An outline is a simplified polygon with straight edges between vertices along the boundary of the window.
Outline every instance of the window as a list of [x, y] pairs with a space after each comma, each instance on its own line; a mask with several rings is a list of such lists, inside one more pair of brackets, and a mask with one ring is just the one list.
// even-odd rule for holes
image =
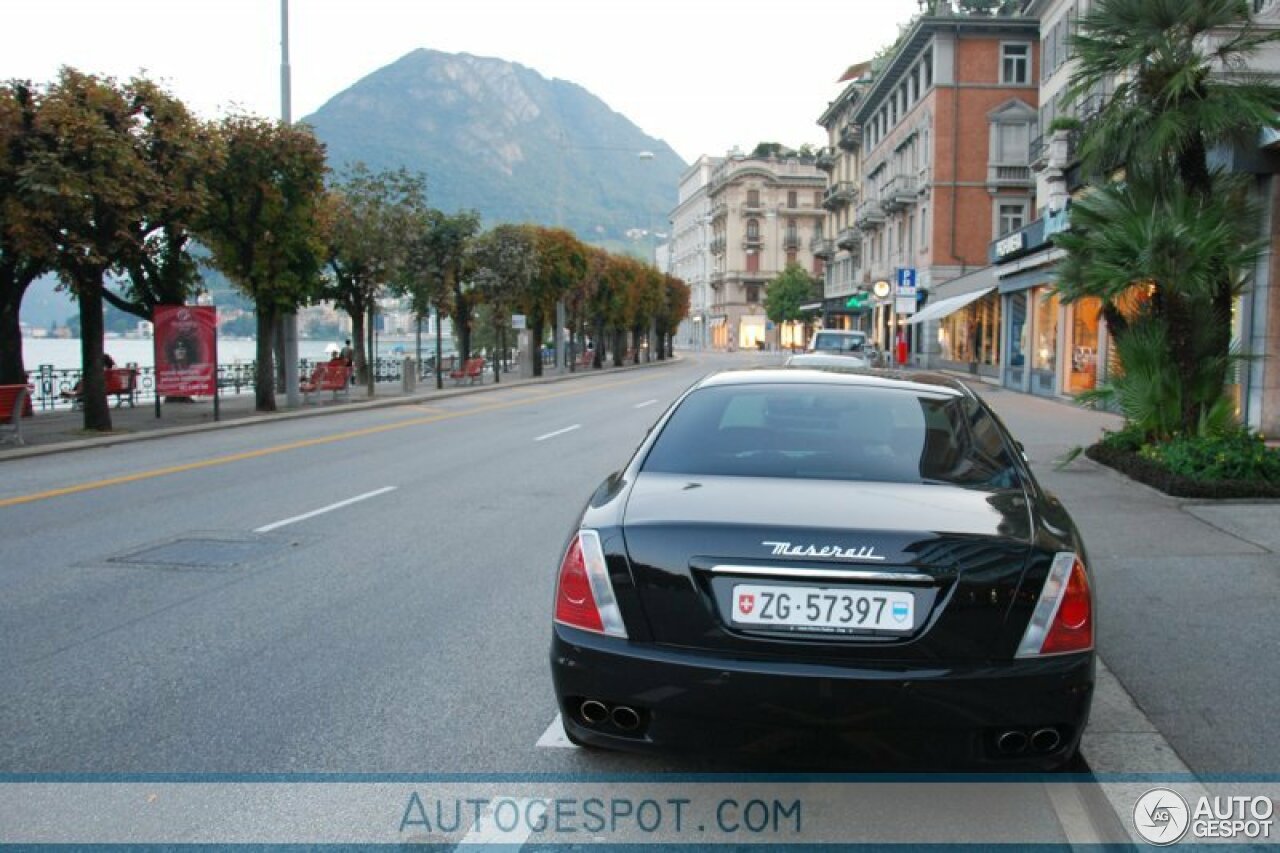
[[794, 249], [786, 251], [786, 264], [789, 266], [797, 263], [797, 253]]
[[745, 301], [750, 304], [758, 304], [760, 300], [760, 286], [756, 284], [749, 284], [745, 286]]
[[920, 227], [919, 242], [922, 251], [928, 248], [928, 205], [921, 205], [920, 210]]
[[749, 219], [747, 222], [746, 233], [748, 239], [755, 240], [759, 240], [759, 222], [755, 219]]
[[751, 250], [746, 253], [746, 271], [749, 273], [755, 273], [759, 271], [760, 254], [755, 250]]
[[1029, 81], [1029, 44], [1002, 44], [1001, 49], [1001, 84], [1026, 85]]
[[933, 83], [933, 63], [932, 52], [930, 51], [925, 54], [922, 65], [923, 73], [923, 88], [927, 90]]
[[798, 195], [796, 191], [788, 191], [787, 204], [788, 208], [797, 208], [797, 199]]
[[1015, 124], [1001, 124], [997, 126], [996, 145], [996, 151], [992, 152], [993, 156], [992, 162], [1002, 164], [1012, 164], [1021, 165], [1029, 162], [1030, 125], [1025, 123]]
[[756, 208], [760, 206], [760, 195], [759, 190], [748, 190], [747, 195], [747, 206], [749, 207]]
[[998, 207], [998, 236], [1002, 236], [1021, 229], [1026, 223], [1026, 202], [1001, 202]]
[[823, 193], [820, 191], [815, 191], [813, 195], [813, 208], [822, 208], [822, 199]]

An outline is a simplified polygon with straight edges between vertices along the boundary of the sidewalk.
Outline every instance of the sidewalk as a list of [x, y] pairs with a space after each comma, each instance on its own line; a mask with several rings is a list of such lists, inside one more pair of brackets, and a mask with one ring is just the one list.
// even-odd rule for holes
[[541, 378], [520, 379], [516, 373], [505, 373], [496, 384], [491, 369], [485, 373], [483, 385], [457, 385], [446, 376], [443, 389], [437, 390], [432, 376], [420, 381], [413, 392], [404, 392], [400, 382], [378, 383], [371, 398], [365, 386], [353, 386], [345, 397], [334, 398], [332, 392], [319, 392], [293, 410], [286, 406], [284, 394], [276, 394], [277, 413], [256, 413], [253, 390], [220, 398], [218, 422], [214, 420], [213, 399], [203, 397], [192, 403], [163, 403], [157, 419], [154, 399], [111, 409], [112, 433], [85, 432], [81, 410], [61, 409], [35, 412], [34, 416], [23, 420], [23, 445], [0, 443], [0, 462], [82, 449], [111, 446], [163, 436], [246, 426], [260, 423], [409, 404], [447, 397], [482, 393], [513, 386], [564, 381], [678, 363], [679, 355], [667, 360], [599, 369], [588, 368], [559, 374], [548, 368]]
[[1110, 726], [1111, 708], [1097, 704], [1089, 735], [1096, 740], [1086, 750], [1094, 770], [1170, 772], [1179, 758], [1196, 774], [1274, 773], [1280, 766], [1280, 718], [1275, 713], [1276, 686], [1280, 681], [1280, 620], [1275, 619], [1275, 602], [1280, 599], [1280, 501], [1205, 501], [1169, 497], [1081, 456], [1059, 471], [1054, 465], [1068, 450], [1094, 442], [1105, 428], [1117, 428], [1120, 418], [1069, 404], [973, 383], [1023, 444], [1040, 483], [1064, 502], [1084, 535], [1096, 587], [1099, 653], [1178, 756], [1162, 755], [1157, 735]]

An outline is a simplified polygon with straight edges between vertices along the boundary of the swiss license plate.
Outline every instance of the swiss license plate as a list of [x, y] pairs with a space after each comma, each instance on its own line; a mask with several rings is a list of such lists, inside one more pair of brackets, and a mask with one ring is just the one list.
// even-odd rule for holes
[[828, 632], [871, 630], [906, 632], [914, 628], [914, 595], [909, 592], [880, 589], [859, 589], [739, 584], [734, 586], [731, 618], [735, 624]]

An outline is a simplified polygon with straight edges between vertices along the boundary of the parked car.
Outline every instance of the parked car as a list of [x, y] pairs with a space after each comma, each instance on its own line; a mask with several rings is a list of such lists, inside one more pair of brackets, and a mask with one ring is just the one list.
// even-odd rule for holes
[[859, 353], [835, 353], [823, 351], [798, 353], [787, 358], [785, 365], [789, 367], [797, 367], [843, 369], [860, 369], [872, 366], [869, 356], [870, 349]]
[[566, 734], [575, 743], [618, 749], [720, 749], [790, 740], [813, 743], [824, 755], [846, 753], [858, 763], [1052, 769], [1072, 762], [1088, 717], [1095, 669], [1092, 581], [1082, 540], [1062, 505], [1039, 486], [1014, 440], [980, 398], [957, 380], [939, 375], [775, 369], [723, 372], [700, 381], [666, 412], [629, 462], [593, 493], [562, 554], [555, 591], [550, 668]]

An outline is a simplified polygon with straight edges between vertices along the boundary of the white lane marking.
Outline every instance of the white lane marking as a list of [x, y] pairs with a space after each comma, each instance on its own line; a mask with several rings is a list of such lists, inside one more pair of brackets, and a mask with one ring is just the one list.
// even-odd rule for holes
[[544, 811], [530, 807], [538, 802], [530, 798], [494, 798], [494, 800], [454, 849], [459, 850], [465, 848], [470, 852], [487, 849], [510, 851], [518, 850], [532, 833], [534, 823], [540, 819]]
[[535, 442], [539, 442], [576, 430], [581, 428], [581, 424], [577, 424], [540, 436], [534, 439]]
[[554, 719], [535, 744], [536, 747], [578, 749], [577, 745], [569, 741], [565, 733], [561, 715], [558, 712]]
[[301, 515], [281, 520], [255, 529], [254, 533], [264, 533], [329, 512], [396, 490], [396, 486], [389, 486], [350, 498]]
[[644, 408], [657, 403], [659, 400], [653, 399], [637, 404], [633, 408], [638, 409]]

